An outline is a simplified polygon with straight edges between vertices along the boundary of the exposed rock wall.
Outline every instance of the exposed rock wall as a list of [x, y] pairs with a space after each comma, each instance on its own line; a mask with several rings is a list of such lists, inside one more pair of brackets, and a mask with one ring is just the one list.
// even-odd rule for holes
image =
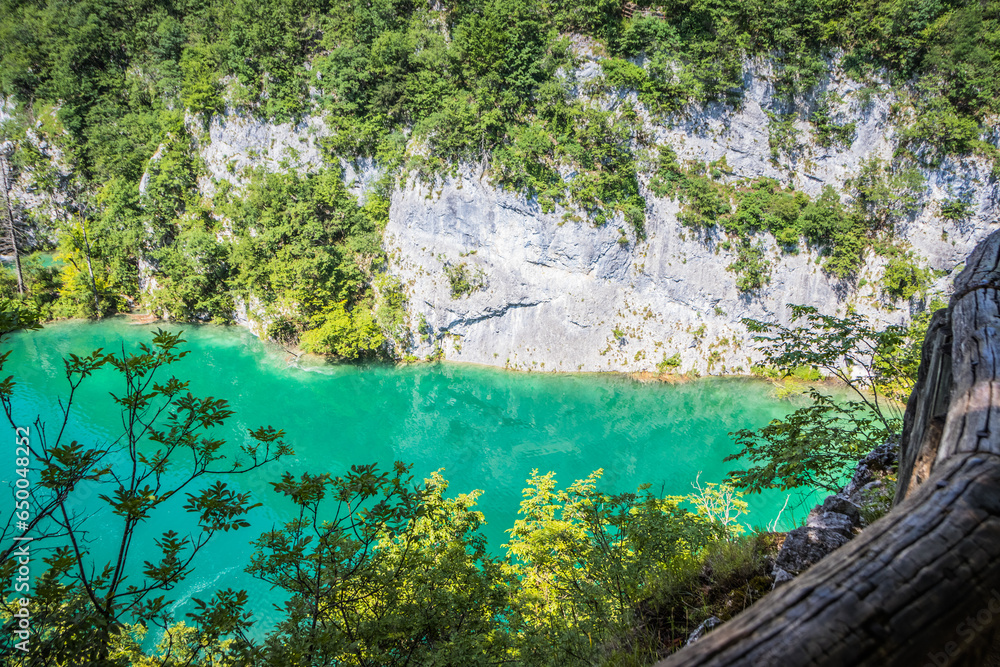
[[774, 570], [775, 586], [791, 580], [853, 538], [856, 532], [868, 525], [859, 510], [866, 504], [875, 501], [875, 496], [887, 482], [886, 478], [896, 472], [898, 464], [898, 443], [889, 442], [876, 448], [858, 463], [850, 481], [836, 494], [827, 496], [822, 504], [815, 506], [807, 516], [806, 525], [794, 529], [788, 532], [776, 558]]
[[[385, 241], [395, 271], [408, 287], [413, 322], [425, 321], [434, 334], [418, 345], [418, 354], [428, 354], [439, 344], [446, 359], [544, 371], [651, 371], [665, 358], [680, 353], [682, 370], [716, 373], [746, 371], [756, 359], [740, 317], [787, 321], [789, 303], [817, 306], [823, 313], [843, 313], [848, 305], [884, 323], [902, 323], [909, 319], [908, 308], [893, 309], [871, 285], [880, 278], [886, 260], [871, 255], [860, 278], [870, 284], [860, 289], [824, 274], [813, 251], [783, 256], [773, 239], [766, 237], [773, 269], [769, 285], [749, 295], [736, 289], [736, 276], [727, 270], [735, 255], [720, 246], [721, 234], [699, 237], [678, 223], [679, 202], [657, 197], [642, 184], [647, 202], [647, 239], [620, 244], [622, 223], [596, 228], [587, 222], [564, 222], [559, 212], [547, 214], [518, 194], [500, 190], [470, 168], [434, 187], [412, 184], [394, 194]], [[816, 145], [809, 123], [797, 122], [799, 147], [772, 160], [766, 110], [778, 107], [766, 64], [748, 67], [743, 103], [735, 110], [722, 104], [692, 110], [667, 129], [647, 123], [658, 144], [672, 145], [680, 158], [713, 161], [725, 156], [731, 180], [768, 176], [815, 196], [828, 184], [841, 188], [871, 156], [889, 160], [899, 142], [890, 115], [892, 98], [876, 94], [866, 103], [861, 85], [835, 72], [823, 88], [840, 95], [839, 120], [857, 123], [853, 144], [839, 150]], [[933, 269], [951, 272], [997, 222], [999, 191], [986, 163], [973, 158], [946, 161], [937, 169], [927, 170], [922, 212], [900, 225], [899, 233]], [[484, 275], [486, 288], [453, 299], [444, 266], [462, 263]], [[939, 201], [960, 196], [970, 198], [975, 213], [968, 223], [953, 223], [939, 218]], [[587, 73], [595, 68], [585, 61], [577, 72]]]
[[[871, 254], [858, 282], [865, 287], [833, 279], [822, 270], [816, 254], [803, 248], [797, 255], [784, 255], [770, 236], [764, 237], [772, 267], [770, 283], [749, 295], [736, 289], [736, 275], [726, 270], [735, 254], [722, 248], [723, 236], [717, 232], [700, 236], [678, 224], [679, 202], [657, 197], [640, 183], [647, 201], [646, 238], [638, 241], [620, 220], [600, 227], [562, 219], [563, 210], [544, 214], [536, 202], [493, 185], [479, 166], [466, 166], [432, 187], [411, 180], [393, 194], [385, 240], [391, 271], [402, 279], [407, 291], [411, 329], [415, 330], [413, 355], [441, 353], [447, 359], [538, 371], [653, 371], [662, 360], [680, 354], [679, 370], [706, 373], [746, 372], [757, 359], [740, 318], [749, 317], [787, 322], [789, 303], [814, 305], [826, 313], [843, 313], [848, 306], [885, 323], [903, 323], [911, 316], [906, 304], [889, 304], [875, 288], [886, 261]], [[775, 158], [769, 145], [768, 111], [792, 109], [776, 97], [768, 63], [747, 63], [742, 102], [737, 109], [721, 104], [689, 109], [666, 126], [654, 124], [638, 105], [646, 130], [658, 145], [671, 145], [681, 160], [727, 161], [730, 180], [768, 176], [816, 197], [827, 183], [841, 189], [869, 157], [890, 160], [898, 145], [893, 97], [850, 80], [833, 65], [829, 79], [810, 95], [834, 92], [836, 121], [857, 124], [850, 147], [819, 147], [811, 124], [796, 120], [797, 140]], [[939, 168], [926, 170], [921, 212], [898, 225], [898, 233], [931, 268], [950, 273], [997, 222], [999, 191], [986, 163], [970, 158], [946, 160]], [[238, 186], [247, 167], [315, 169], [324, 164], [318, 139], [329, 131], [321, 120], [309, 117], [297, 125], [273, 125], [231, 114], [214, 119], [199, 143], [210, 175], [201, 184], [208, 194], [215, 180], [226, 178]], [[578, 96], [600, 72], [599, 59], [584, 41], [576, 46], [581, 63], [567, 78]], [[444, 267], [462, 265], [484, 278], [484, 288], [454, 298]], [[973, 214], [967, 223], [941, 219], [939, 202], [960, 196], [972, 202]], [[378, 174], [372, 164], [345, 165], [345, 178], [359, 196]], [[609, 109], [635, 93], [590, 100]], [[796, 100], [800, 110], [809, 108], [812, 98]], [[246, 312], [238, 319], [251, 323], [255, 314]]]
[[[72, 169], [62, 149], [46, 140], [36, 131], [43, 126], [43, 119], [39, 117], [34, 127], [26, 129], [26, 138], [38, 155], [40, 168], [16, 170], [11, 186], [10, 197], [14, 214], [18, 218], [33, 217], [38, 226], [27, 239], [29, 248], [39, 241], [37, 234], [48, 234], [50, 226], [64, 217], [66, 208], [71, 199], [69, 188], [72, 177]], [[0, 97], [0, 123], [10, 120], [14, 104], [5, 98]], [[50, 108], [46, 113], [54, 115], [57, 111]], [[42, 184], [38, 181], [51, 181]]]
[[308, 117], [297, 123], [270, 123], [253, 117], [231, 112], [226, 114], [213, 116], [206, 130], [198, 131], [201, 121], [194, 117], [188, 117], [187, 126], [197, 134], [201, 134], [200, 152], [207, 169], [207, 175], [199, 184], [203, 190], [211, 190], [213, 181], [227, 180], [238, 187], [245, 180], [248, 170], [258, 168], [273, 172], [293, 169], [304, 170], [316, 169], [324, 163], [319, 139], [329, 133], [321, 118]]

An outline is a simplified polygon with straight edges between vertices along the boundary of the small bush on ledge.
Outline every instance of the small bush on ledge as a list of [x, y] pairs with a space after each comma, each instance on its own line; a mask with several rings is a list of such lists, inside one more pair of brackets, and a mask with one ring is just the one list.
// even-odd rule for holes
[[452, 299], [456, 299], [470, 294], [487, 286], [485, 275], [481, 268], [470, 268], [464, 261], [456, 265], [445, 264], [443, 270], [449, 281]]

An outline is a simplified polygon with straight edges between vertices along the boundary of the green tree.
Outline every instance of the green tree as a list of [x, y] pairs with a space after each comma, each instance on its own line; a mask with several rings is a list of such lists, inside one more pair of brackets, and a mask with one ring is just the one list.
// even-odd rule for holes
[[842, 207], [838, 193], [832, 186], [825, 185], [819, 198], [809, 204], [803, 209], [797, 223], [801, 233], [811, 244], [818, 246], [831, 244], [837, 233], [843, 229], [845, 222], [846, 214]]
[[741, 242], [737, 245], [735, 261], [727, 266], [726, 270], [738, 273], [737, 286], [741, 292], [749, 292], [760, 289], [770, 281], [770, 264], [765, 257], [765, 248], [759, 243], [753, 246], [748, 242]]
[[929, 269], [918, 267], [917, 259], [912, 252], [904, 252], [896, 250], [889, 259], [885, 268], [882, 281], [883, 292], [895, 299], [908, 300], [919, 292], [923, 292], [927, 287], [933, 274]]
[[375, 465], [354, 466], [343, 476], [305, 474], [298, 480], [287, 474], [273, 486], [292, 499], [299, 511], [295, 520], [264, 534], [254, 542], [255, 552], [248, 572], [292, 594], [285, 607], [285, 618], [268, 638], [265, 650], [267, 665], [323, 665], [347, 663], [361, 665], [448, 664], [493, 665], [504, 663], [509, 647], [501, 620], [509, 616], [509, 580], [501, 574], [499, 563], [487, 553], [485, 539], [480, 531], [483, 515], [473, 510], [478, 492], [449, 499], [443, 497], [448, 484], [436, 473], [422, 487], [413, 485], [408, 466], [396, 462], [392, 472], [380, 472]]
[[[162, 377], [167, 368], [185, 356], [180, 335], [158, 331], [149, 345], [143, 344], [137, 353], [70, 355], [66, 360], [67, 394], [54, 429], [40, 415], [30, 426], [13, 412], [14, 382], [9, 378], [0, 389], [5, 413], [40, 478], [29, 512], [36, 518], [34, 540], [52, 549], [34, 583], [32, 660], [40, 664], [111, 664], [111, 653], [132, 624], [170, 626], [169, 591], [191, 573], [195, 557], [216, 533], [246, 528], [245, 514], [255, 507], [248, 493], [236, 493], [223, 481], [226, 476], [252, 471], [290, 452], [281, 432], [268, 427], [249, 432], [249, 439], [234, 453], [212, 432], [233, 414], [224, 399], [197, 398], [187, 391], [188, 383], [175, 377]], [[111, 442], [85, 444], [68, 438], [68, 428], [82, 382], [106, 366], [120, 374], [122, 389], [110, 397], [121, 410], [122, 432]], [[199, 604], [193, 620], [208, 631], [240, 618], [246, 595], [229, 591]], [[158, 524], [163, 504], [185, 500], [184, 509], [194, 516], [194, 529], [182, 533]], [[0, 570], [4, 611], [13, 614], [15, 559], [7, 559]], [[135, 556], [143, 531], [163, 529], [154, 541], [160, 556], [139, 565]], [[107, 554], [90, 548], [96, 524], [118, 545]], [[97, 503], [88, 503], [83, 513], [79, 495], [98, 488]], [[14, 636], [5, 632], [5, 650], [10, 651]]]
[[733, 434], [736, 445], [742, 448], [739, 453], [726, 457], [725, 461], [746, 460], [750, 467], [730, 471], [734, 486], [753, 494], [773, 487], [783, 491], [797, 488], [822, 489], [830, 493], [838, 493], [849, 477], [854, 464], [878, 445], [884, 442], [892, 435], [864, 404], [856, 401], [839, 404], [834, 398], [814, 390], [809, 393], [812, 404], [798, 409], [783, 419], [775, 420], [760, 429], [743, 429]]
[[183, 80], [181, 92], [181, 99], [185, 107], [195, 113], [200, 113], [208, 116], [223, 111], [224, 105], [221, 92], [220, 75], [220, 50], [204, 44], [190, 46], [184, 50], [180, 60], [180, 68], [183, 74]]
[[91, 242], [90, 221], [84, 216], [78, 216], [67, 223], [60, 231], [60, 242], [57, 257], [63, 264], [61, 275], [60, 297], [56, 306], [57, 314], [70, 317], [99, 317], [116, 312], [118, 307], [118, 298], [99, 264], [95, 272], [95, 258]]
[[596, 488], [602, 470], [557, 491], [554, 473], [540, 475], [534, 470], [519, 511], [520, 517], [509, 531], [509, 570], [519, 578], [518, 603], [524, 623], [518, 638], [522, 660], [529, 664], [585, 664], [594, 660], [602, 644], [626, 633], [634, 621], [633, 613], [640, 601], [650, 596], [658, 582], [687, 567], [696, 553], [723, 534], [723, 526], [680, 507], [683, 497], [657, 497], [644, 486], [635, 493], [607, 494]]
[[224, 323], [229, 321], [234, 310], [234, 303], [228, 288], [232, 273], [229, 244], [218, 240], [213, 232], [206, 229], [197, 220], [193, 225], [179, 232], [174, 243], [156, 252], [157, 266], [156, 276], [160, 286], [152, 294], [151, 302], [147, 305], [152, 312], [167, 313], [172, 320], [213, 320]]
[[370, 310], [362, 304], [349, 313], [346, 309], [344, 302], [338, 302], [320, 313], [316, 318], [321, 324], [301, 334], [300, 341], [303, 350], [312, 353], [345, 359], [356, 359], [377, 355], [387, 341]]
[[906, 357], [900, 353], [906, 342], [905, 330], [898, 325], [876, 330], [862, 315], [851, 313], [842, 318], [820, 314], [814, 307], [790, 306], [793, 320], [801, 323], [791, 327], [749, 319], [742, 320], [761, 347], [766, 362], [787, 375], [802, 367], [821, 369], [825, 374], [837, 378], [852, 390], [855, 400], [838, 400], [814, 390], [810, 392], [811, 404], [759, 429], [744, 429], [732, 434], [742, 450], [724, 460], [747, 460], [755, 465], [731, 472], [735, 487], [755, 492], [770, 488], [818, 487], [837, 492], [854, 462], [900, 431], [902, 416], [898, 404], [883, 393], [884, 386], [892, 385], [896, 396], [915, 381], [915, 367], [901, 363]]
[[138, 185], [119, 177], [114, 177], [101, 188], [96, 197], [96, 202], [99, 213], [92, 222], [94, 230], [93, 249], [105, 268], [110, 282], [118, 287], [125, 294], [134, 295], [139, 293], [139, 261], [145, 254], [147, 243]]

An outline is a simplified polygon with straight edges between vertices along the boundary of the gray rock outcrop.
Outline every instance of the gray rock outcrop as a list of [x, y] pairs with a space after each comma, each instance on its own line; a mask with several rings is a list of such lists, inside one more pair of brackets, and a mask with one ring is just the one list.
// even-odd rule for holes
[[869, 501], [875, 489], [884, 484], [884, 476], [895, 471], [897, 465], [898, 447], [895, 443], [886, 443], [871, 452], [857, 464], [851, 479], [839, 493], [827, 497], [822, 504], [815, 507], [810, 511], [805, 525], [788, 532], [775, 560], [774, 573], [776, 587], [792, 579], [829, 554], [849, 541], [866, 524], [859, 509]]
[[[906, 323], [911, 315], [905, 304], [890, 304], [876, 289], [887, 260], [870, 253], [856, 285], [836, 280], [822, 270], [815, 252], [803, 249], [797, 254], [782, 254], [773, 238], [763, 237], [772, 269], [770, 284], [750, 294], [738, 291], [734, 274], [726, 269], [736, 258], [717, 231], [699, 236], [678, 222], [679, 201], [657, 197], [641, 183], [647, 203], [645, 239], [637, 239], [620, 219], [601, 226], [564, 219], [565, 209], [545, 214], [536, 202], [490, 184], [480, 170], [469, 167], [433, 186], [411, 182], [393, 195], [385, 241], [393, 271], [407, 285], [412, 321], [425, 321], [433, 336], [414, 351], [425, 356], [439, 347], [447, 359], [529, 370], [556, 371], [655, 371], [659, 363], [679, 353], [682, 364], [676, 370], [715, 373], [744, 373], [759, 359], [740, 320], [746, 317], [787, 323], [789, 303], [811, 305], [828, 314], [844, 313], [848, 306], [884, 324]], [[828, 184], [839, 188], [871, 158], [890, 160], [899, 140], [888, 114], [892, 98], [887, 93], [864, 102], [860, 86], [835, 69], [824, 89], [839, 94], [842, 120], [857, 124], [852, 144], [840, 149], [819, 147], [808, 123], [797, 122], [799, 144], [793, 155], [774, 159], [768, 147], [768, 110], [778, 106], [767, 65], [751, 64], [747, 69], [744, 100], [737, 110], [719, 104], [693, 110], [667, 128], [645, 121], [659, 144], [672, 146], [682, 160], [727, 160], [730, 181], [767, 176], [815, 196]], [[932, 269], [951, 273], [998, 219], [998, 188], [987, 164], [978, 158], [948, 159], [936, 169], [925, 169], [921, 212], [905, 220], [896, 231]], [[465, 263], [485, 276], [486, 288], [453, 297], [445, 267]], [[967, 222], [945, 221], [938, 214], [940, 201], [961, 195], [971, 201], [975, 215]], [[586, 59], [578, 71], [593, 69]]]

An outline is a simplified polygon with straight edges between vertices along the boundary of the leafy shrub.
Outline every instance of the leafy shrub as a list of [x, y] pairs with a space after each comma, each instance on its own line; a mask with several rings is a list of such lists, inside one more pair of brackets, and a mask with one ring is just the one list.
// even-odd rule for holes
[[[519, 638], [519, 645], [536, 652], [536, 664], [576, 664], [582, 655], [595, 658], [600, 647], [591, 642], [594, 637], [614, 638], [628, 633], [634, 620], [633, 610], [666, 580], [677, 580], [698, 566], [700, 553], [724, 534], [725, 528], [680, 506], [683, 497], [656, 497], [644, 486], [634, 493], [610, 495], [597, 489], [601, 469], [564, 489], [557, 489], [554, 474], [540, 475], [535, 469], [524, 491], [518, 518], [510, 532], [508, 548], [511, 572], [522, 581], [516, 599], [532, 620]], [[546, 594], [556, 589], [565, 593], [557, 596]]]
[[295, 321], [288, 317], [278, 317], [269, 324], [266, 333], [267, 339], [287, 345], [295, 343], [298, 339], [299, 333]]
[[229, 323], [234, 309], [234, 303], [228, 287], [231, 271], [229, 243], [220, 243], [212, 232], [199, 227], [194, 227], [181, 232], [175, 242], [157, 252], [158, 276], [159, 287], [150, 298], [154, 311], [167, 311], [171, 319], [182, 320], [213, 320], [220, 323]]
[[840, 279], [849, 279], [856, 274], [862, 263], [869, 244], [865, 228], [854, 215], [846, 219], [845, 223], [835, 235], [828, 254], [823, 261], [823, 268], [830, 274]]
[[399, 278], [383, 273], [372, 282], [376, 293], [377, 306], [374, 312], [376, 321], [387, 337], [399, 346], [403, 345], [408, 335], [407, 318], [405, 306], [406, 302], [405, 288]]
[[737, 272], [737, 287], [742, 292], [750, 292], [761, 288], [770, 281], [770, 263], [765, 258], [765, 248], [760, 244], [751, 245], [748, 241], [738, 245], [734, 262], [727, 266], [727, 271]]
[[613, 88], [623, 88], [638, 91], [643, 91], [649, 83], [649, 77], [645, 69], [628, 61], [616, 58], [610, 58], [601, 61], [601, 67], [606, 83]]
[[903, 403], [907, 401], [917, 378], [922, 352], [922, 347], [932, 314], [948, 305], [936, 294], [925, 310], [913, 316], [908, 327], [896, 337], [887, 337], [881, 348], [882, 353], [876, 364], [876, 390], [896, 401]]
[[814, 382], [822, 379], [822, 375], [818, 369], [809, 365], [801, 365], [791, 369], [789, 376], [803, 382]]
[[911, 126], [904, 129], [902, 136], [904, 143], [914, 148], [926, 163], [936, 166], [947, 154], [965, 154], [973, 151], [980, 134], [979, 123], [973, 118], [961, 115], [943, 104], [922, 111]]
[[489, 127], [481, 116], [481, 112], [475, 99], [467, 95], [458, 95], [441, 100], [438, 110], [419, 123], [415, 129], [417, 133], [427, 137], [427, 141], [434, 154], [448, 160], [457, 161], [472, 160], [481, 154], [489, 139]]
[[663, 145], [658, 147], [656, 168], [650, 180], [650, 188], [657, 196], [664, 197], [674, 195], [684, 184], [686, 177], [685, 173], [679, 162], [675, 151], [668, 145]]
[[810, 116], [810, 122], [814, 125], [818, 144], [826, 148], [838, 146], [848, 147], [852, 142], [856, 127], [856, 123], [836, 124], [833, 119], [831, 107], [836, 100], [833, 95], [826, 93], [820, 96], [815, 110]]
[[218, 48], [207, 45], [193, 45], [184, 50], [180, 63], [183, 79], [181, 91], [181, 100], [185, 107], [195, 113], [209, 116], [222, 111], [224, 106], [221, 93], [220, 72], [221, 56]]
[[799, 192], [793, 193], [782, 190], [776, 180], [764, 178], [752, 183], [749, 189], [737, 194], [739, 200], [735, 213], [723, 223], [726, 231], [739, 237], [748, 237], [759, 231], [766, 230], [774, 234], [783, 245], [790, 246], [795, 244], [799, 235], [796, 223], [800, 215], [801, 210], [810, 200], [806, 194]]
[[707, 176], [689, 174], [685, 180], [683, 190], [683, 196], [686, 206], [682, 214], [678, 216], [681, 223], [692, 228], [711, 227], [731, 213], [731, 205], [726, 189], [716, 184]]
[[470, 268], [466, 262], [461, 262], [456, 265], [445, 264], [443, 270], [449, 282], [452, 299], [457, 299], [470, 294], [487, 286], [485, 275], [480, 267]]
[[709, 482], [702, 486], [699, 474], [692, 485], [697, 492], [686, 496], [686, 500], [696, 508], [697, 514], [710, 520], [724, 529], [726, 535], [730, 540], [745, 532], [745, 526], [739, 523], [739, 518], [747, 513], [749, 505], [742, 498], [744, 494], [736, 489], [733, 485], [727, 482], [715, 483]]
[[359, 305], [351, 311], [347, 310], [345, 302], [339, 302], [327, 308], [315, 318], [319, 325], [302, 333], [300, 337], [300, 343], [303, 350], [311, 353], [350, 360], [373, 356], [378, 353], [385, 343], [385, 339], [371, 312], [368, 308]]
[[797, 224], [799, 231], [814, 246], [831, 244], [834, 238], [844, 227], [847, 221], [847, 216], [841, 204], [839, 193], [831, 186], [826, 184], [818, 198], [804, 207], [798, 219]]
[[[381, 216], [385, 215], [384, 202], [377, 196], [370, 197], [363, 208], [346, 189], [338, 169], [308, 175], [253, 173], [241, 199], [234, 198], [220, 207], [233, 222], [232, 260], [235, 270], [231, 282], [233, 291], [242, 296], [257, 298], [266, 308], [285, 313], [291, 310], [299, 321], [305, 324], [328, 309], [330, 303], [346, 302], [348, 311], [364, 299], [368, 291], [372, 269], [384, 256], [380, 241]], [[314, 329], [321, 322], [312, 322]]]
[[973, 211], [972, 206], [969, 202], [961, 199], [948, 199], [941, 203], [940, 210], [940, 214], [943, 219], [955, 221], [967, 220], [971, 215]]
[[678, 368], [682, 362], [681, 356], [679, 352], [676, 352], [668, 358], [664, 352], [663, 359], [657, 365], [657, 369], [661, 374], [671, 372]]
[[917, 293], [925, 290], [929, 283], [930, 271], [919, 267], [912, 252], [895, 252], [886, 265], [881, 283], [883, 292], [896, 299], [908, 300]]
[[796, 118], [794, 113], [779, 115], [771, 112], [767, 112], [769, 120], [768, 127], [768, 142], [772, 161], [776, 163], [782, 153], [793, 154], [799, 147], [797, 135], [797, 130], [794, 125]]

